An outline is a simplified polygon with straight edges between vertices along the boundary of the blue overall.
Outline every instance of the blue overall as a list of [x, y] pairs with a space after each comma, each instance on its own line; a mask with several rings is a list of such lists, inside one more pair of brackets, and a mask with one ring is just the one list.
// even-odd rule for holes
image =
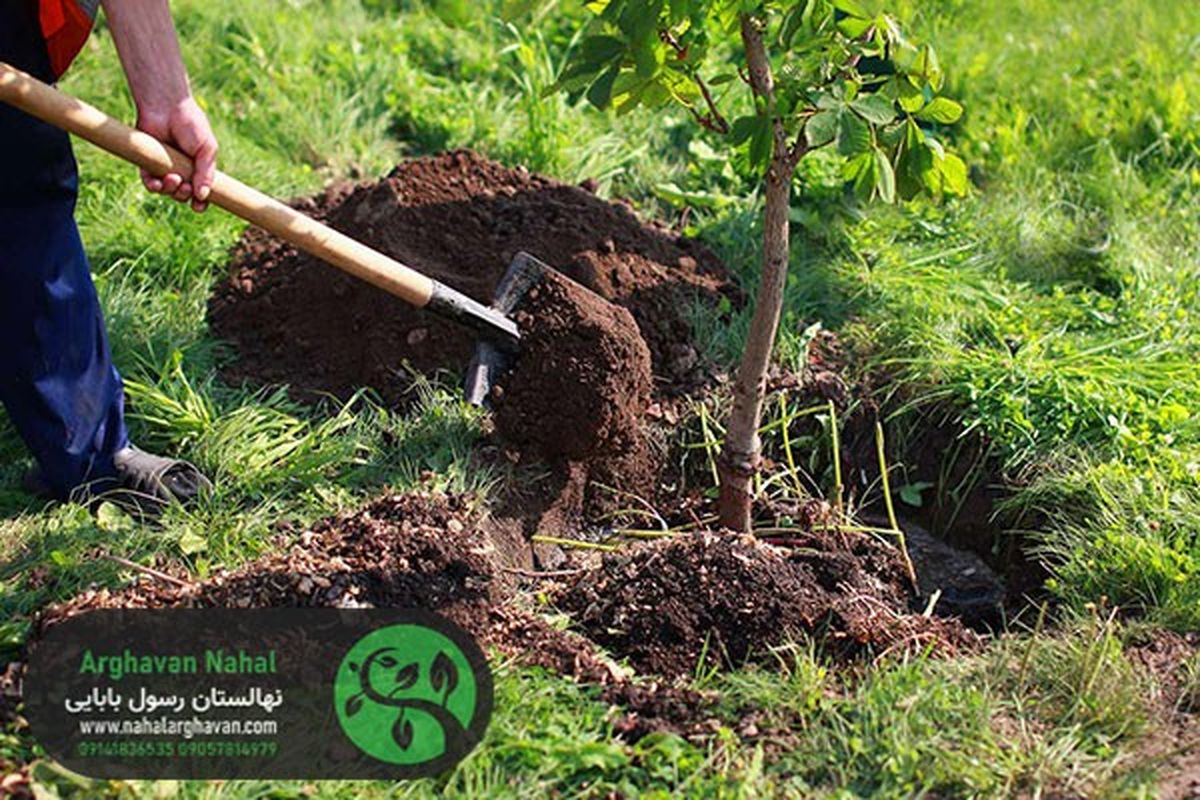
[[[123, 387], [112, 361], [103, 318], [74, 216], [79, 178], [68, 135], [0, 102], [0, 398], [17, 430], [39, 464], [44, 482], [62, 499], [83, 485], [98, 491], [110, 488], [114, 475], [113, 454], [129, 443], [123, 415]], [[0, 59], [49, 82], [53, 79], [32, 0], [3, 0], [0, 4]]]

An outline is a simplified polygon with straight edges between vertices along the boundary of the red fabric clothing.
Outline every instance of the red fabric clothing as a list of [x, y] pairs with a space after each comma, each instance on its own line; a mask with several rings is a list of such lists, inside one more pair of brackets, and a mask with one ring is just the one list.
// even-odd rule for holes
[[56, 77], [62, 76], [85, 44], [93, 26], [96, 3], [77, 0], [39, 0], [39, 21], [50, 59], [52, 69]]

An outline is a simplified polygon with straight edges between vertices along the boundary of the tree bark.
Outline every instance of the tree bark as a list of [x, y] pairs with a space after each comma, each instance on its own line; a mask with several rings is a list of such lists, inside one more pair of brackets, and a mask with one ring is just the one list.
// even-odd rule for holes
[[773, 121], [773, 151], [765, 182], [765, 209], [763, 221], [763, 254], [762, 273], [746, 345], [737, 371], [732, 410], [719, 463], [720, 485], [718, 513], [721, 526], [740, 532], [748, 531], [751, 526], [754, 478], [760, 466], [761, 444], [758, 434], [765, 395], [767, 373], [780, 320], [789, 258], [789, 210], [791, 179], [795, 163], [789, 150], [786, 134], [776, 112], [774, 82], [761, 33], [755, 20], [746, 14], [741, 17], [741, 33], [746, 52], [752, 89], [766, 104], [768, 113]]

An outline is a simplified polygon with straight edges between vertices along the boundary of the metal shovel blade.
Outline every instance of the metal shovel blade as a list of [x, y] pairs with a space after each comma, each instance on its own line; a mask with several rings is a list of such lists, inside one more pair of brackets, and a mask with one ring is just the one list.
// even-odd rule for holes
[[[464, 381], [464, 393], [467, 401], [474, 406], [482, 406], [487, 402], [496, 381], [511, 368], [517, 355], [511, 348], [506, 348], [487, 338], [481, 338], [477, 344]], [[519, 252], [512, 260], [496, 288], [491, 309], [506, 317], [513, 313], [530, 290], [541, 283], [553, 268], [526, 252]]]

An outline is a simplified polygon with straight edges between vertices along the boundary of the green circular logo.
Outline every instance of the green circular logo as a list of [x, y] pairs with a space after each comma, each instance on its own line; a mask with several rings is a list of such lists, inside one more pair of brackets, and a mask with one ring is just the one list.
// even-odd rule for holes
[[435, 614], [409, 614], [406, 621], [380, 628], [360, 638], [345, 654], [339, 666], [334, 685], [334, 701], [338, 719], [344, 733], [360, 751], [411, 776], [435, 775], [456, 764], [479, 742], [486, 728], [492, 708], [492, 682], [486, 659], [473, 639], [458, 627]]

